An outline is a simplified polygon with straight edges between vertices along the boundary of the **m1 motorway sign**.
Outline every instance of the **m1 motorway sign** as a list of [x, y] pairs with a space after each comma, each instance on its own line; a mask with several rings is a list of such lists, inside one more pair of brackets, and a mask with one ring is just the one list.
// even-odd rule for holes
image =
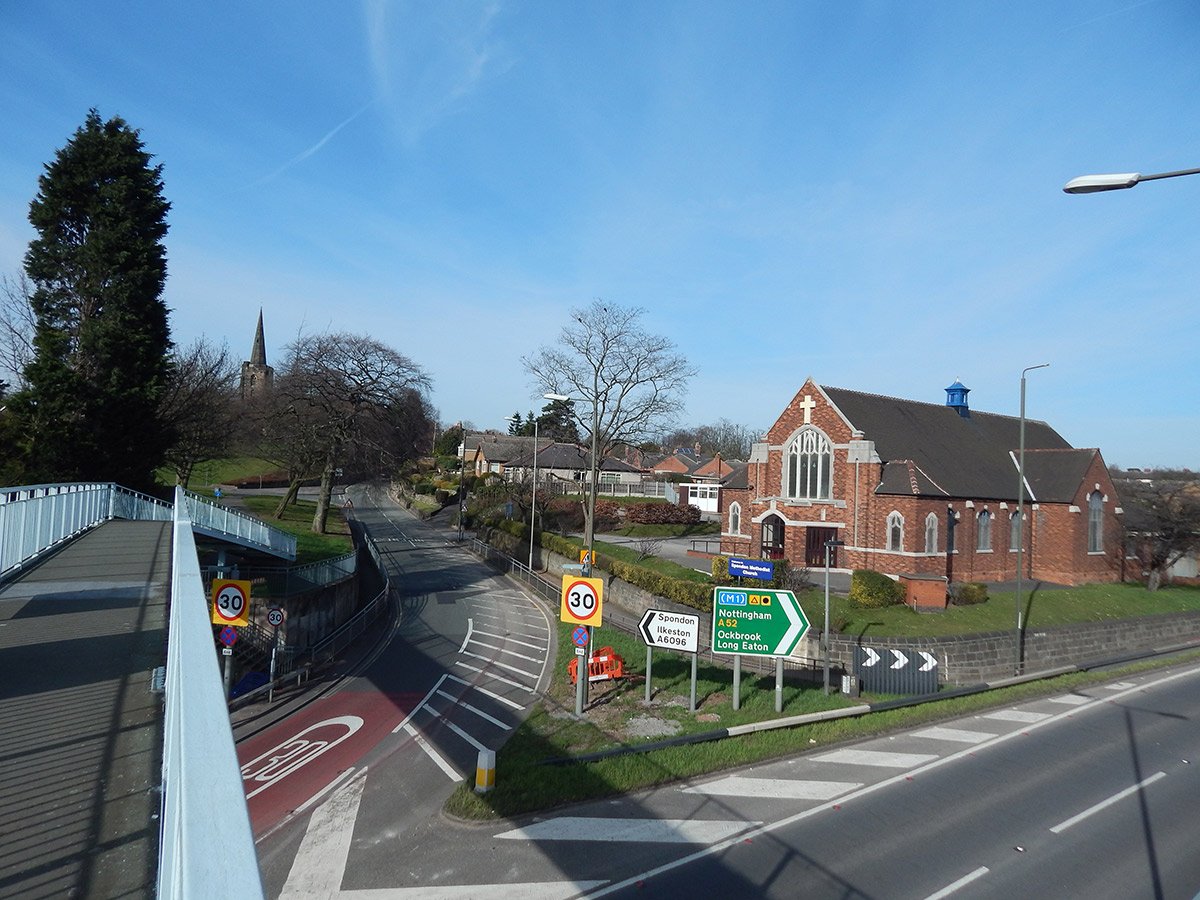
[[712, 647], [714, 653], [782, 657], [790, 654], [809, 628], [809, 622], [792, 591], [759, 589], [714, 588]]
[[699, 616], [660, 610], [650, 609], [643, 616], [639, 624], [639, 631], [648, 647], [677, 650], [690, 653], [696, 653], [698, 648], [699, 624]]

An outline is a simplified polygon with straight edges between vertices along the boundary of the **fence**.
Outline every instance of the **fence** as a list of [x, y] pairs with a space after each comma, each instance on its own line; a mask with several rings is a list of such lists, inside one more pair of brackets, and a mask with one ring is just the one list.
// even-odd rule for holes
[[257, 547], [269, 548], [278, 555], [291, 559], [296, 558], [296, 537], [271, 526], [261, 520], [229, 508], [216, 505], [200, 495], [185, 491], [189, 513], [194, 527], [203, 532], [207, 531], [226, 539], [234, 538]]

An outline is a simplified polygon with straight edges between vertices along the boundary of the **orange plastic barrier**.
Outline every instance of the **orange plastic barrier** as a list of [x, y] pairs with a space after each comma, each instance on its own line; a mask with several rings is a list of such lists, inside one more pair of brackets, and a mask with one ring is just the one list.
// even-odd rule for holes
[[[609, 646], [598, 649], [588, 665], [588, 683], [606, 680], [613, 680], [624, 677], [624, 659]], [[568, 663], [568, 670], [571, 683], [576, 684], [578, 676], [578, 662], [581, 657], [577, 656]]]

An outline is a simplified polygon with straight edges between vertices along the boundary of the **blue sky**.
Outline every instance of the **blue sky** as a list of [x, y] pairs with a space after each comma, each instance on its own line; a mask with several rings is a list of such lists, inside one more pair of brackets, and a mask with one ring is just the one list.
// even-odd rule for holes
[[1193, 0], [1006, 2], [351, 2], [49, 3], [0, 5], [0, 273], [15, 274], [32, 233], [26, 217], [41, 169], [93, 108], [127, 119], [162, 165], [170, 212], [168, 302], [177, 343], [204, 334], [247, 357], [259, 306], [264, 309], [270, 360], [301, 330], [367, 332], [412, 357], [432, 375], [440, 419], [501, 428], [510, 413], [541, 407], [520, 358], [556, 340], [570, 310], [596, 299], [647, 309], [646, 326], [671, 337], [698, 369], [679, 419], [685, 425], [729, 421], [767, 429], [809, 375], [822, 384], [943, 403], [947, 384], [962, 379], [975, 409], [1017, 415], [1021, 368], [1051, 362], [1029, 376], [1027, 415], [1051, 422], [1075, 447], [1100, 447], [1110, 465], [1200, 467], [1200, 176], [1151, 182], [1127, 191], [1071, 197], [1060, 189], [1074, 175], [1099, 172], [1159, 172], [1200, 166], [1200, 7]]

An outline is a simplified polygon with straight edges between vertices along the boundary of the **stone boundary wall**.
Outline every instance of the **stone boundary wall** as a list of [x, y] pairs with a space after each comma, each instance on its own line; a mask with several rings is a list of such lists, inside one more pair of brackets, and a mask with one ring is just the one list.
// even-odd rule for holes
[[[1183, 612], [1025, 631], [1023, 672], [1029, 673], [1101, 661], [1125, 654], [1194, 642], [1200, 647], [1200, 612]], [[1013, 630], [964, 636], [912, 638], [830, 635], [831, 666], [839, 673], [853, 671], [859, 647], [869, 646], [877, 650], [925, 651], [937, 656], [940, 682], [954, 686], [978, 684], [1014, 676], [1017, 652]], [[652, 594], [603, 572], [605, 581], [604, 620], [633, 634], [642, 615], [650, 608], [700, 615], [700, 657], [717, 664], [732, 666], [732, 656], [711, 653], [711, 615]], [[810, 670], [819, 669], [822, 661], [819, 636], [813, 628], [786, 662]], [[538, 556], [547, 569], [546, 577], [557, 580], [563, 573], [562, 565], [576, 561], [538, 547]], [[773, 672], [773, 658], [742, 657], [743, 670]], [[819, 618], [820, 610], [811, 610], [810, 620]]]

